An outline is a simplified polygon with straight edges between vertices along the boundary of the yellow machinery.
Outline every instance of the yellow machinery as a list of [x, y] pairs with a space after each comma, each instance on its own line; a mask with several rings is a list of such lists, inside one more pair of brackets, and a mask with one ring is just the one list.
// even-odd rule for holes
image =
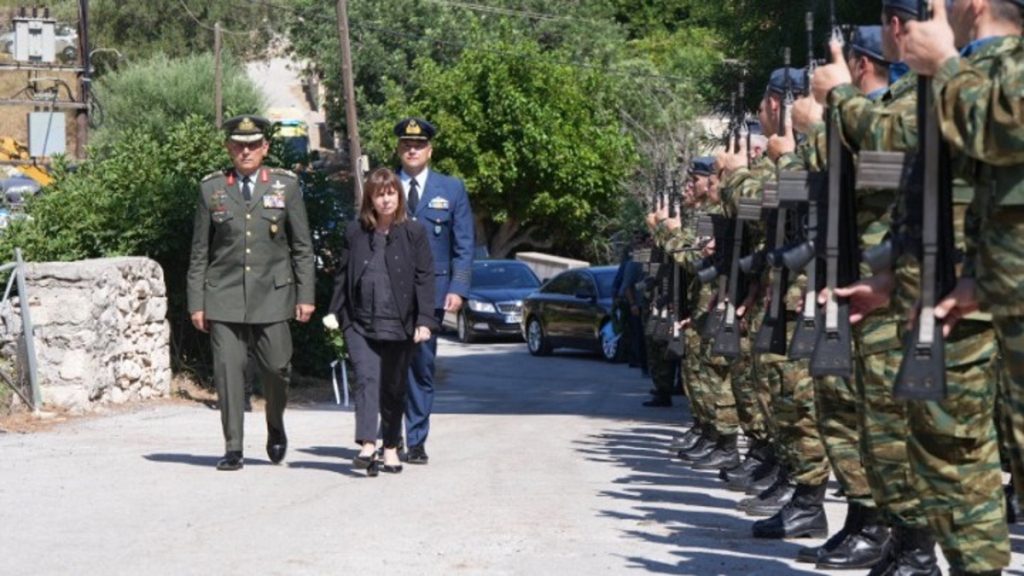
[[[0, 137], [0, 162], [7, 160], [31, 160], [29, 153], [28, 148], [12, 138], [6, 137]], [[29, 178], [37, 182], [42, 186], [46, 186], [50, 184], [53, 179], [46, 170], [39, 166], [28, 164], [20, 164], [16, 166], [17, 170]]]

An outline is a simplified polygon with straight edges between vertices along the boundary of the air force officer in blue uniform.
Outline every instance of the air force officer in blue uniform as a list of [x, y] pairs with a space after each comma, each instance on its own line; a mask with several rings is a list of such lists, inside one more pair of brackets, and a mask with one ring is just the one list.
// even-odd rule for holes
[[[397, 154], [401, 163], [399, 174], [407, 199], [407, 207], [412, 217], [426, 228], [433, 256], [436, 285], [435, 315], [439, 323], [443, 320], [444, 312], [458, 312], [469, 292], [474, 245], [474, 221], [465, 185], [461, 180], [432, 171], [428, 167], [432, 153], [431, 140], [437, 131], [429, 122], [416, 118], [407, 118], [395, 125], [394, 132], [398, 139]], [[428, 458], [425, 447], [429, 431], [429, 422], [434, 396], [434, 381], [437, 338], [435, 334], [428, 341], [418, 344], [411, 363], [406, 410], [406, 441], [408, 449], [407, 461], [411, 464], [427, 464]]]

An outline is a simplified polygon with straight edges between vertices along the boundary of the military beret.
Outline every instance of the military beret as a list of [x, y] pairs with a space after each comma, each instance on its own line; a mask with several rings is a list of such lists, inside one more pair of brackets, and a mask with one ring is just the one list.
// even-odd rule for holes
[[700, 175], [704, 176], [711, 175], [714, 171], [715, 157], [708, 156], [704, 157], [699, 157], [692, 160], [690, 171], [691, 175]]
[[779, 68], [772, 72], [768, 86], [768, 91], [775, 94], [782, 94], [786, 93], [787, 77], [792, 90], [795, 95], [804, 95], [807, 93], [806, 78], [805, 72], [801, 69], [789, 67], [791, 68]]
[[875, 26], [858, 26], [854, 32], [849, 44], [851, 51], [856, 54], [865, 56], [881, 62], [887, 62], [882, 52], [882, 31], [881, 26], [873, 25]]
[[255, 142], [265, 138], [268, 131], [271, 125], [270, 121], [265, 118], [253, 115], [240, 115], [228, 119], [223, 122], [222, 127], [226, 134], [228, 139], [239, 142]]
[[919, 0], [883, 0], [882, 4], [884, 9], [896, 10], [905, 14], [915, 19], [919, 17]]
[[436, 128], [427, 121], [419, 118], [407, 118], [398, 122], [395, 126], [393, 132], [400, 139], [430, 141], [436, 133]]

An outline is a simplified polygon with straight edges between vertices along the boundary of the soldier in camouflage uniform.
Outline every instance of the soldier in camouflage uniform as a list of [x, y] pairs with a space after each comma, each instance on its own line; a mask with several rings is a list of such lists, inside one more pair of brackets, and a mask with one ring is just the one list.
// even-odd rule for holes
[[[1011, 412], [1024, 419], [1024, 305], [1020, 296], [1024, 270], [1024, 115], [1024, 45], [1021, 38], [1024, 0], [988, 0], [974, 4], [959, 0], [952, 3], [948, 20], [945, 6], [936, 6], [934, 21], [914, 26], [907, 40], [907, 62], [922, 74], [931, 75], [942, 134], [964, 165], [961, 171], [975, 188], [966, 230], [968, 244], [961, 278], [953, 293], [936, 308], [936, 316], [960, 327], [961, 319], [979, 307], [992, 315], [1002, 360], [997, 366], [1005, 375], [991, 379], [1004, 384], [1003, 396], [1009, 399]], [[926, 436], [919, 447], [926, 498], [934, 499], [937, 511], [933, 524], [940, 538], [955, 574], [998, 574], [1009, 558], [996, 525], [1001, 507], [995, 505], [993, 473], [984, 474], [960, 460], [946, 458]], [[1015, 481], [1021, 489], [1021, 447], [1024, 443], [1024, 422], [1018, 420], [1013, 426], [1011, 457]], [[970, 446], [979, 462], [989, 463], [998, 457], [982, 452], [980, 447]], [[974, 402], [990, 402], [991, 398], [972, 388]], [[969, 431], [979, 424], [964, 418], [960, 424]], [[976, 406], [983, 415], [986, 407]]]
[[[891, 430], [881, 435], [884, 420], [868, 418], [864, 436], [877, 442], [871, 451], [875, 459], [867, 465], [881, 464], [888, 471], [881, 476], [886, 485], [900, 490], [876, 493], [895, 522], [897, 546], [892, 555], [874, 568], [873, 573], [939, 574], [934, 558], [932, 534], [938, 538], [955, 574], [996, 573], [1010, 559], [1003, 512], [997, 447], [993, 422], [994, 384], [988, 372], [994, 357], [990, 324], [983, 318], [977, 317], [961, 322], [946, 339], [948, 398], [941, 402], [907, 402], [899, 438], [911, 434], [905, 456], [896, 453], [900, 443]], [[862, 149], [912, 150], [917, 147], [916, 92], [903, 85], [906, 95], [879, 109], [843, 82], [841, 67], [833, 64], [827, 74], [815, 78], [815, 95], [827, 101], [842, 117], [845, 140]], [[902, 255], [894, 275], [885, 278], [895, 286], [894, 305], [903, 316], [909, 314], [919, 296], [918, 273], [910, 255]], [[869, 311], [883, 301], [890, 288], [879, 281], [868, 281], [839, 293], [850, 297], [854, 316]], [[917, 2], [886, 0], [884, 12], [889, 38], [901, 38], [906, 32], [908, 22], [916, 18]], [[958, 220], [963, 223], [965, 195], [958, 189], [955, 198]], [[907, 471], [901, 476], [897, 458], [909, 458]], [[897, 197], [897, 213], [904, 213], [903, 198]], [[931, 532], [917, 525], [922, 515]], [[891, 91], [895, 93], [909, 78], [898, 82]]]

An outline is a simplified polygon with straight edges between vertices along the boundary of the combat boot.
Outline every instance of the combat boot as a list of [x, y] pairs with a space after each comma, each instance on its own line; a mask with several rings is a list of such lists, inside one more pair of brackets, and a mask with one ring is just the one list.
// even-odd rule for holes
[[824, 507], [824, 503], [827, 481], [815, 486], [799, 484], [790, 501], [772, 517], [755, 522], [752, 528], [754, 538], [778, 539], [789, 538], [822, 537], [827, 536], [828, 528]]
[[912, 528], [896, 526], [896, 539], [895, 562], [891, 576], [943, 576], [938, 565], [935, 550], [936, 543], [928, 530], [924, 528]]
[[797, 553], [796, 561], [802, 563], [817, 563], [822, 555], [833, 551], [851, 534], [858, 532], [861, 528], [863, 523], [863, 506], [854, 502], [848, 502], [848, 509], [842, 529], [820, 546], [804, 547], [800, 548]]
[[[755, 440], [751, 444], [741, 463], [737, 466], [719, 469], [719, 478], [726, 482], [728, 489], [738, 491], [745, 490], [745, 485], [750, 482], [750, 477], [757, 468], [766, 460], [771, 457], [771, 450], [769, 445], [766, 441], [760, 440]], [[735, 483], [736, 487], [732, 487]]]
[[706, 432], [699, 441], [695, 443], [693, 447], [688, 450], [680, 450], [676, 456], [685, 462], [692, 462], [704, 458], [714, 450], [717, 443], [718, 433], [712, 430]]
[[746, 499], [740, 502], [739, 507], [747, 514], [753, 516], [772, 516], [782, 509], [792, 498], [796, 488], [795, 483], [790, 479], [786, 470], [780, 469], [775, 483], [769, 488], [756, 497]]
[[771, 486], [781, 469], [781, 464], [776, 456], [767, 460], [754, 470], [750, 477], [750, 481], [745, 486], [745, 492], [749, 495], [757, 495]]
[[1022, 512], [1019, 502], [1015, 495], [1014, 487], [1011, 481], [1004, 488], [1004, 492], [1006, 500], [1006, 509], [1007, 523], [1012, 526], [1019, 523], [1024, 524], [1024, 512]]
[[692, 468], [695, 470], [715, 470], [727, 467], [738, 466], [740, 463], [739, 453], [737, 447], [737, 434], [720, 435], [713, 451], [703, 458], [692, 462]]
[[695, 421], [693, 425], [683, 433], [675, 437], [670, 444], [670, 449], [676, 451], [683, 450], [687, 450], [693, 447], [696, 442], [698, 441], [704, 430], [703, 426], [699, 421]]
[[828, 551], [822, 551], [819, 555], [816, 567], [820, 569], [862, 569], [872, 567], [880, 561], [890, 547], [890, 536], [889, 529], [882, 520], [880, 511], [876, 508], [870, 508], [858, 505], [860, 519], [858, 528], [851, 531], [848, 536], [833, 549]]

